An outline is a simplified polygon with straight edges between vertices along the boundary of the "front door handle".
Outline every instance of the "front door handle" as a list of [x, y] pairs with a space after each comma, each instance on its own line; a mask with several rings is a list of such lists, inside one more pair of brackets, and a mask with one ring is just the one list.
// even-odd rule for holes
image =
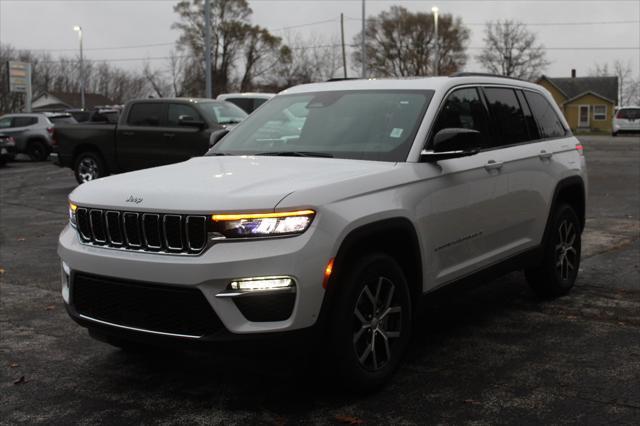
[[489, 160], [487, 164], [484, 166], [487, 171], [496, 170], [498, 170], [502, 168], [503, 164], [503, 162], [497, 162], [494, 160]]
[[544, 150], [542, 150], [539, 154], [539, 158], [542, 159], [550, 159], [553, 155], [553, 153], [552, 152], [548, 152]]
[[168, 138], [172, 138], [176, 135], [173, 133], [163, 133], [163, 137], [164, 136]]
[[121, 133], [125, 136], [132, 136], [136, 133], [132, 131], [124, 131]]

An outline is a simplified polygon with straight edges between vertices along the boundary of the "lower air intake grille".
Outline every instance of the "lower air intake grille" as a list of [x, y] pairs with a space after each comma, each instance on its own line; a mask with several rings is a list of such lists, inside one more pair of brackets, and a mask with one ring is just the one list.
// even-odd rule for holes
[[185, 254], [198, 255], [207, 247], [207, 216], [126, 212], [78, 207], [76, 211], [77, 227], [78, 234], [84, 243], [100, 246], [139, 251], [159, 252], [174, 254]]
[[147, 284], [80, 273], [76, 273], [73, 278], [72, 287], [72, 304], [78, 313], [91, 318], [119, 325], [159, 332], [192, 336], [203, 336], [211, 334], [223, 328], [221, 321], [211, 307], [199, 289]]

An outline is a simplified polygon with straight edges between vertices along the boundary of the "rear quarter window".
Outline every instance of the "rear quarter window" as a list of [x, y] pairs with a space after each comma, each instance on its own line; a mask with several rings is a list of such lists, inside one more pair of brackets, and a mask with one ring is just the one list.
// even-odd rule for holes
[[35, 117], [14, 117], [13, 119], [13, 123], [12, 127], [25, 127], [37, 124], [39, 118]]
[[544, 96], [535, 92], [525, 91], [524, 92], [525, 97], [531, 109], [540, 130], [541, 136], [543, 138], [551, 138], [566, 136], [566, 130], [563, 125], [561, 120], [555, 110]]

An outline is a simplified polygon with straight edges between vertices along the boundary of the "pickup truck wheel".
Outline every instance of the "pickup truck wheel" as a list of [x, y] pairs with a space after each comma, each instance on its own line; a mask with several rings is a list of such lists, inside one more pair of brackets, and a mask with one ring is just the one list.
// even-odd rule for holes
[[45, 161], [49, 155], [49, 151], [47, 147], [44, 142], [37, 140], [29, 142], [27, 149], [27, 153], [33, 161]]
[[81, 153], [77, 156], [74, 168], [76, 179], [80, 184], [105, 176], [106, 176], [106, 170], [102, 159], [99, 154], [90, 151]]
[[335, 285], [340, 286], [333, 317], [330, 326], [330, 349], [336, 365], [339, 379], [349, 388], [360, 392], [374, 390], [390, 379], [403, 356], [408, 344], [412, 326], [411, 303], [409, 288], [402, 270], [394, 259], [385, 254], [377, 253], [360, 257]]
[[556, 211], [553, 217], [549, 235], [544, 250], [543, 259], [541, 263], [535, 267], [525, 271], [526, 278], [533, 291], [540, 296], [546, 298], [554, 298], [568, 293], [575, 283], [580, 265], [581, 247], [581, 225], [577, 215], [573, 208], [567, 204], [562, 204]]

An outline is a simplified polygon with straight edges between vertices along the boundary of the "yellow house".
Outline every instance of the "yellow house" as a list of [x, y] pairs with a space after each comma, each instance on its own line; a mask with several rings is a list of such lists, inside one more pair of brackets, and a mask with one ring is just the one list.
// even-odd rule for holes
[[611, 132], [611, 124], [618, 98], [618, 82], [617, 77], [576, 77], [573, 69], [571, 78], [554, 78], [543, 75], [536, 83], [541, 85], [549, 91], [563, 112], [568, 123], [573, 131], [581, 130], [607, 132]]

